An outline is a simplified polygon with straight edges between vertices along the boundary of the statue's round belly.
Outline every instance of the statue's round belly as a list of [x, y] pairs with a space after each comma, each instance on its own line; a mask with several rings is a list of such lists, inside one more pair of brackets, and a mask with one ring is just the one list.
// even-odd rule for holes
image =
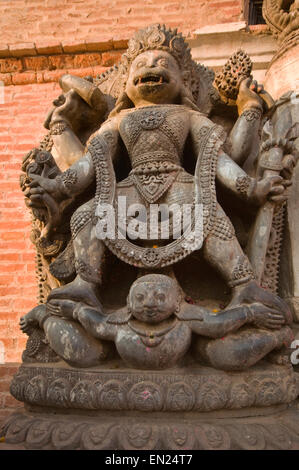
[[146, 337], [146, 344], [142, 341], [142, 337], [133, 331], [128, 327], [123, 329], [118, 333], [116, 341], [116, 347], [119, 354], [124, 361], [133, 367], [141, 369], [163, 369], [171, 367], [177, 363], [179, 359], [183, 357], [189, 349], [191, 341], [191, 331], [187, 325], [180, 324], [162, 337], [153, 340], [153, 342], [160, 343], [153, 346], [149, 346], [150, 340]]

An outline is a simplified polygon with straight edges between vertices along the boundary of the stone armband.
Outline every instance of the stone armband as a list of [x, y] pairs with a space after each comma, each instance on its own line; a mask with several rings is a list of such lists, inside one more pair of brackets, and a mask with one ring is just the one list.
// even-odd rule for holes
[[243, 175], [245, 176], [241, 176], [237, 177], [236, 182], [236, 188], [238, 192], [243, 198], [248, 199], [249, 199], [255, 188], [256, 184], [256, 180], [247, 175]]
[[252, 107], [249, 107], [244, 109], [240, 115], [240, 117], [244, 117], [246, 121], [250, 122], [251, 121], [260, 120], [262, 117], [263, 112], [262, 111], [262, 107], [256, 106]]
[[72, 192], [73, 187], [77, 182], [78, 179], [76, 170], [72, 169], [67, 169], [67, 170], [57, 177], [56, 180], [59, 186], [59, 190], [62, 194], [67, 196], [68, 197], [72, 197], [73, 195], [73, 190]]

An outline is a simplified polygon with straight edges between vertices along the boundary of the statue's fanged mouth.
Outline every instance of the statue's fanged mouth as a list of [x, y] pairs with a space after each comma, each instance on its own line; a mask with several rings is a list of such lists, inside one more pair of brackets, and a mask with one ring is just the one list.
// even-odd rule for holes
[[134, 84], [135, 86], [139, 86], [144, 84], [149, 85], [160, 85], [166, 83], [168, 83], [168, 81], [164, 76], [156, 74], [152, 74], [150, 75], [140, 76], [134, 80]]

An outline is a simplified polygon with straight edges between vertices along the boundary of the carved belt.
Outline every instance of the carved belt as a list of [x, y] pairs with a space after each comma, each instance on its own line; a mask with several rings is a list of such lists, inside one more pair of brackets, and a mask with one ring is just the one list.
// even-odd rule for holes
[[131, 158], [131, 161], [133, 169], [138, 167], [139, 165], [157, 162], [171, 162], [175, 164], [180, 164], [180, 160], [178, 155], [176, 154], [165, 151], [154, 151], [152, 152], [148, 152]]
[[173, 184], [177, 176], [179, 171], [183, 171], [183, 168], [176, 164], [169, 161], [152, 161], [140, 164], [132, 170], [130, 174], [135, 185], [138, 191], [145, 200], [149, 203], [154, 203], [159, 200], [162, 196]]

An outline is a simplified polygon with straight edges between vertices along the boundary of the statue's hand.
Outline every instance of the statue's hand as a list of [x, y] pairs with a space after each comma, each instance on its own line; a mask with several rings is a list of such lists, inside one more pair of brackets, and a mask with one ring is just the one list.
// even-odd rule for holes
[[240, 115], [247, 109], [254, 108], [258, 108], [262, 110], [263, 104], [262, 98], [258, 95], [263, 91], [263, 87], [257, 84], [257, 82], [252, 80], [251, 78], [247, 78], [242, 81], [239, 88], [239, 92], [237, 97], [236, 104], [238, 108], [238, 114]]
[[291, 180], [293, 175], [294, 170], [297, 162], [297, 157], [293, 155], [289, 154], [287, 154], [283, 157], [282, 164], [282, 168], [281, 173], [282, 177], [286, 180]]
[[71, 300], [65, 299], [52, 299], [47, 302], [46, 307], [47, 309], [47, 313], [49, 313], [52, 315], [59, 316], [72, 319], [76, 317], [74, 317], [74, 312], [76, 308], [77, 304], [77, 302]]
[[254, 108], [258, 108], [265, 111], [269, 110], [274, 104], [274, 101], [267, 91], [265, 91], [263, 85], [257, 83], [257, 81], [250, 78], [247, 78], [242, 81], [239, 88], [239, 92], [237, 97], [236, 104], [238, 108], [238, 112], [239, 116], [247, 109]]
[[55, 178], [55, 179], [46, 178], [35, 174], [31, 174], [30, 177], [32, 181], [29, 183], [28, 187], [25, 191], [25, 196], [30, 199], [31, 203], [29, 203], [29, 206], [34, 206], [47, 205], [46, 202], [45, 197], [48, 193], [55, 201], [59, 202], [68, 197], [63, 193], [59, 180]]
[[279, 203], [283, 202], [287, 199], [286, 188], [292, 183], [288, 180], [284, 180], [281, 176], [272, 176], [266, 177], [256, 183], [251, 195], [250, 198], [252, 202], [258, 205], [262, 205], [268, 200], [272, 202]]
[[290, 310], [286, 302], [282, 299], [276, 295], [269, 291], [262, 288], [258, 284], [255, 280], [252, 280], [244, 285], [240, 285], [233, 288], [233, 296], [231, 301], [227, 308], [234, 308], [244, 304], [250, 306], [258, 304], [258, 305], [263, 307], [265, 310], [277, 313], [283, 316], [287, 324], [292, 324], [292, 315]]
[[277, 310], [269, 308], [264, 305], [260, 304], [254, 304], [250, 306], [250, 310], [252, 315], [252, 324], [258, 327], [264, 328], [275, 329], [280, 329], [286, 322], [284, 315]]
[[29, 320], [31, 319], [26, 318], [26, 316], [22, 317], [21, 316], [19, 323], [20, 329], [25, 333], [29, 333], [32, 325], [35, 323], [36, 323], [33, 319]]
[[87, 331], [93, 334], [99, 325], [105, 321], [105, 316], [97, 309], [88, 306], [81, 303], [79, 303], [74, 310], [73, 314], [73, 318], [79, 322], [83, 327]]

